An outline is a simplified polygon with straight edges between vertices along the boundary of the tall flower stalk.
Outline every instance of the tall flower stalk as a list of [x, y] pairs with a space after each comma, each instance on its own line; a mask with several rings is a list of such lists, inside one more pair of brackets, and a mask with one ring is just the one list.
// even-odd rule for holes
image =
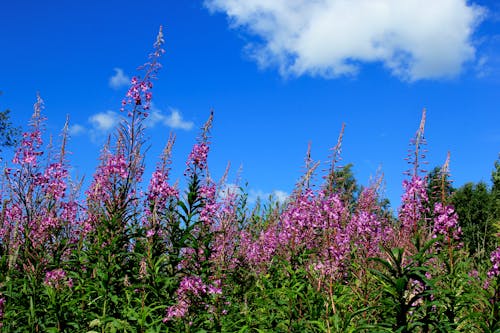
[[407, 173], [411, 179], [403, 181], [404, 194], [403, 193], [401, 206], [398, 215], [401, 225], [401, 235], [400, 239], [408, 239], [407, 235], [418, 233], [419, 227], [426, 229], [428, 215], [427, 206], [428, 198], [426, 188], [426, 182], [425, 178], [421, 176], [421, 173], [426, 171], [421, 167], [425, 162], [425, 148], [426, 141], [424, 135], [426, 116], [425, 108], [422, 113], [422, 117], [419, 128], [411, 142], [413, 149], [409, 154], [407, 161], [412, 167]]

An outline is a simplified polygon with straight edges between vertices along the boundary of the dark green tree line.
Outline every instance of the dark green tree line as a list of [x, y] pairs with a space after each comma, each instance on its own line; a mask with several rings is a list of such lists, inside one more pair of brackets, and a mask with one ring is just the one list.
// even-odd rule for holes
[[491, 175], [491, 188], [486, 182], [482, 181], [477, 183], [469, 182], [457, 188], [453, 186], [447, 171], [440, 167], [436, 167], [429, 172], [427, 176], [427, 192], [429, 199], [429, 204], [428, 208], [431, 218], [435, 203], [443, 200], [443, 198], [450, 198], [450, 202], [454, 207], [459, 217], [459, 221], [462, 231], [462, 240], [469, 253], [479, 259], [488, 259], [489, 254], [499, 245], [497, 234], [500, 230], [500, 160], [497, 160], [494, 165], [494, 169]]
[[[0, 153], [2, 152], [2, 148], [9, 148], [14, 147], [17, 145], [21, 131], [21, 128], [13, 125], [10, 118], [10, 109], [5, 110], [0, 112]], [[2, 91], [0, 91], [0, 95], [2, 95]]]

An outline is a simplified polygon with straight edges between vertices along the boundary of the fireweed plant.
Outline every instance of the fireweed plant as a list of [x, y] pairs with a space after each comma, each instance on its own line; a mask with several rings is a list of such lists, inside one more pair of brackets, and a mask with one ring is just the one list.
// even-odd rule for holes
[[10, 166], [4, 169], [1, 185], [0, 246], [0, 332], [500, 332], [500, 247], [493, 252], [489, 261], [483, 262], [470, 255], [461, 240], [461, 226], [447, 190], [449, 156], [429, 191], [427, 171], [421, 170], [425, 163], [425, 111], [410, 148], [408, 177], [404, 182], [401, 208], [393, 215], [380, 193], [381, 176], [364, 188], [359, 188], [350, 175], [350, 166], [341, 167], [342, 128], [325, 175], [318, 177], [319, 162], [312, 161], [310, 147], [306, 156], [304, 174], [285, 203], [263, 202], [249, 208], [244, 190], [226, 184], [227, 172], [219, 182], [211, 177], [208, 166], [213, 112], [203, 127], [187, 159], [184, 174], [187, 186], [184, 190], [170, 180], [171, 154], [176, 137], [171, 135], [149, 181], [144, 182], [145, 141], [144, 126], [152, 98], [153, 81], [158, 74], [164, 41], [161, 28], [148, 62], [140, 68], [143, 74], [133, 78], [122, 104], [123, 120], [103, 148], [89, 188], [82, 194], [79, 180], [71, 179], [66, 149], [68, 121], [58, 140], [43, 141], [44, 122], [42, 98], [37, 97], [29, 130], [24, 134]]

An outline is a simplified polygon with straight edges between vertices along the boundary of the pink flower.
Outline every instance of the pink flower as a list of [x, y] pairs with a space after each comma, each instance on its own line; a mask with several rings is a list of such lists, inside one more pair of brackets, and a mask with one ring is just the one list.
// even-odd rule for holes
[[185, 276], [181, 281], [177, 293], [178, 300], [176, 304], [167, 308], [166, 311], [166, 315], [163, 319], [163, 322], [167, 322], [176, 318], [181, 318], [186, 316], [192, 303], [192, 300], [199, 300], [208, 295], [218, 295], [223, 292], [219, 286], [221, 281], [215, 281], [215, 285], [206, 285], [199, 276]]
[[[142, 67], [146, 72], [142, 78], [134, 76], [131, 80], [129, 89], [126, 94], [126, 98], [122, 102], [122, 107], [121, 111], [125, 111], [125, 108], [129, 103], [132, 107], [133, 111], [128, 112], [129, 116], [136, 114], [145, 118], [149, 115], [145, 111], [150, 109], [152, 97], [152, 92], [150, 91], [153, 87], [151, 80], [155, 78], [158, 71], [160, 70], [161, 66], [157, 59], [165, 52], [162, 48], [164, 42], [163, 37], [162, 29], [161, 27], [156, 41], [154, 44], [155, 51], [150, 55], [150, 61]], [[140, 106], [142, 110], [137, 109]]]
[[176, 318], [181, 318], [185, 316], [187, 314], [190, 304], [187, 299], [180, 299], [175, 305], [168, 307], [166, 311], [166, 315], [163, 319], [164, 324], [165, 323]]
[[500, 274], [500, 247], [499, 247], [491, 253], [490, 258], [492, 265], [491, 269], [489, 270], [487, 274], [490, 278], [499, 276]]
[[207, 287], [203, 282], [200, 277], [194, 276], [186, 276], [188, 277], [184, 277], [181, 281], [180, 286], [177, 292], [181, 295], [190, 292], [195, 295], [199, 295], [204, 294], [207, 292]]
[[186, 174], [192, 173], [195, 169], [200, 170], [205, 170], [207, 166], [207, 159], [209, 151], [209, 147], [206, 142], [202, 142], [194, 145], [186, 163], [187, 169]]
[[425, 181], [417, 175], [414, 175], [410, 181], [404, 180], [403, 183], [404, 193], [402, 197], [402, 204], [399, 211], [399, 217], [402, 228], [405, 232], [411, 233], [416, 231], [418, 223], [424, 219], [427, 212], [426, 205], [428, 199]]
[[53, 198], [57, 200], [62, 199], [65, 195], [66, 190], [67, 186], [66, 183], [68, 175], [68, 172], [60, 162], [56, 162], [49, 165], [45, 171], [43, 177], [42, 187], [45, 193]]
[[204, 224], [208, 225], [212, 224], [214, 218], [219, 207], [219, 205], [216, 201], [216, 187], [214, 183], [209, 182], [209, 183], [200, 187], [199, 192], [200, 197], [203, 199], [204, 205], [200, 213], [200, 219]]
[[147, 197], [149, 201], [156, 201], [159, 206], [164, 206], [169, 199], [178, 197], [178, 192], [176, 188], [169, 185], [168, 179], [169, 181], [168, 172], [158, 169], [153, 173], [148, 189]]
[[30, 124], [32, 128], [31, 132], [27, 132], [23, 133], [23, 137], [21, 143], [14, 156], [13, 163], [21, 165], [30, 166], [33, 168], [37, 166], [37, 157], [42, 155], [44, 153], [40, 149], [42, 145], [42, 140], [41, 123], [46, 119], [41, 116], [41, 111], [43, 108], [43, 100], [37, 95], [37, 101], [34, 106], [34, 112]]
[[439, 202], [435, 204], [434, 211], [435, 214], [433, 232], [435, 238], [439, 235], [444, 235], [445, 241], [449, 242], [453, 240], [454, 241], [459, 241], [462, 232], [460, 227], [458, 224], [458, 216], [454, 210], [454, 206], [446, 206]]
[[60, 289], [61, 288], [65, 285], [70, 288], [72, 288], [73, 284], [73, 282], [71, 278], [67, 278], [66, 272], [62, 269], [56, 269], [51, 271], [47, 271], [45, 276], [44, 283], [47, 286], [52, 287], [56, 289]]
[[[5, 298], [3, 297], [1, 298], [0, 299], [0, 320], [2, 320], [4, 315], [5, 302], [6, 302]], [[2, 322], [0, 322], [0, 329], [2, 326]]]

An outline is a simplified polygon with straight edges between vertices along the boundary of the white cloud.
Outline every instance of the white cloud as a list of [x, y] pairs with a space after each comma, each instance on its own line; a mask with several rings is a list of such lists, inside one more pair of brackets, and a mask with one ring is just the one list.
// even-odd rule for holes
[[285, 202], [288, 198], [289, 197], [288, 193], [285, 192], [280, 190], [276, 190], [272, 192], [272, 196], [279, 202], [281, 203]]
[[179, 129], [190, 130], [194, 126], [193, 122], [189, 121], [184, 121], [179, 111], [175, 109], [171, 109], [171, 114], [164, 119], [164, 124], [172, 128]]
[[260, 38], [261, 42], [247, 45], [247, 49], [261, 66], [277, 66], [282, 75], [300, 76], [305, 74], [330, 78], [345, 75], [356, 75], [363, 63], [381, 63], [399, 78], [411, 81], [415, 80], [454, 77], [460, 73], [465, 63], [475, 59], [475, 48], [471, 39], [475, 29], [485, 15], [484, 9], [465, 0], [285, 0], [205, 0], [206, 7], [213, 12], [224, 12], [230, 19], [232, 28], [244, 28], [251, 34]]
[[109, 133], [112, 130], [117, 126], [123, 117], [122, 115], [113, 111], [109, 110], [105, 112], [100, 112], [92, 115], [88, 118], [88, 122], [91, 126], [86, 127], [77, 123], [69, 128], [70, 134], [77, 135], [83, 134], [87, 134], [92, 142], [98, 144], [102, 143], [102, 141]]
[[475, 71], [476, 69], [476, 75], [478, 78], [482, 78], [486, 77], [490, 74], [490, 70], [488, 67], [488, 57], [484, 56], [483, 56], [479, 58], [476, 64]]
[[[92, 142], [99, 143], [105, 135], [115, 128], [123, 118], [122, 114], [109, 110], [104, 112], [100, 112], [92, 115], [88, 118], [88, 123], [91, 125], [86, 127], [79, 124], [72, 125], [69, 129], [69, 134], [74, 135], [88, 134]], [[153, 127], [158, 124], [176, 129], [191, 130], [195, 124], [193, 122], [183, 120], [181, 113], [175, 109], [170, 109], [170, 114], [166, 115], [152, 105], [151, 112], [149, 116], [145, 119], [144, 124], [148, 127]]]
[[[259, 200], [266, 201], [270, 199], [274, 202], [284, 203], [289, 197], [289, 195], [287, 192], [279, 190], [275, 190], [271, 192], [266, 192], [259, 190], [250, 189], [248, 193], [248, 203], [255, 204]], [[241, 195], [244, 193], [242, 189], [239, 185], [232, 183], [225, 183], [219, 191], [218, 195], [221, 199], [225, 199], [230, 195]]]
[[279, 190], [275, 190], [272, 192], [265, 192], [261, 190], [253, 190], [251, 189], [248, 194], [248, 202], [251, 204], [255, 203], [258, 199], [263, 200], [267, 200], [270, 198], [274, 201], [281, 203], [283, 203], [288, 199], [289, 195], [289, 194], [283, 191]]
[[68, 133], [73, 136], [77, 136], [85, 133], [86, 132], [86, 128], [84, 126], [77, 124], [73, 124], [75, 125], [71, 125], [68, 130]]
[[241, 195], [242, 193], [241, 187], [236, 184], [232, 183], [227, 183], [223, 185], [218, 194], [221, 199], [225, 199], [233, 195]]
[[109, 80], [109, 86], [114, 89], [120, 89], [120, 88], [128, 86], [130, 84], [130, 80], [128, 76], [124, 74], [124, 73], [123, 69], [119, 68], [114, 68], [115, 74], [116, 75], [111, 76]]
[[146, 125], [149, 127], [152, 127], [159, 123], [171, 128], [174, 129], [191, 130], [195, 124], [193, 122], [184, 120], [179, 110], [170, 107], [170, 114], [168, 115], [163, 114], [162, 111], [153, 106], [151, 107], [152, 112], [147, 119]]
[[107, 111], [105, 112], [98, 113], [89, 117], [89, 121], [92, 125], [93, 129], [102, 132], [106, 132], [113, 128], [119, 123], [120, 119], [120, 115], [113, 111]]

